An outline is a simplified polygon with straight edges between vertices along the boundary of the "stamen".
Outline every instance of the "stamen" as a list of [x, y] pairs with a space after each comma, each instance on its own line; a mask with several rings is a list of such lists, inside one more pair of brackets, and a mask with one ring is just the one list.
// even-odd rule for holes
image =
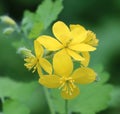
[[67, 87], [66, 85], [63, 89], [63, 91], [67, 91]]
[[72, 92], [70, 90], [69, 95], [72, 95]]
[[73, 88], [77, 88], [76, 87], [74, 83], [75, 81], [74, 80], [70, 80], [71, 84]]
[[65, 44], [65, 48], [68, 48], [68, 46], [73, 39], [72, 38]]
[[69, 85], [71, 91], [73, 92], [73, 88], [71, 82]]
[[35, 72], [37, 68], [37, 64], [36, 64], [33, 69], [32, 73], [34, 73]]
[[66, 86], [66, 93], [68, 94], [69, 93], [69, 89], [67, 85]]
[[60, 81], [60, 85], [59, 89], [63, 88], [62, 89], [62, 91], [65, 91], [66, 93], [67, 94], [72, 95], [72, 94], [74, 90], [74, 88], [76, 88], [75, 84], [74, 83], [74, 79], [73, 81], [72, 77], [62, 77]]
[[65, 83], [64, 81], [61, 86], [59, 88], [60, 90], [63, 86], [64, 88]]

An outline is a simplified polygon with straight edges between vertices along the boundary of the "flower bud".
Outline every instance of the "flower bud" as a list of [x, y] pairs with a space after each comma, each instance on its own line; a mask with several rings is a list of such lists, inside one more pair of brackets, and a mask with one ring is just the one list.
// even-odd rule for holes
[[8, 16], [1, 16], [0, 18], [3, 23], [14, 26], [16, 25], [16, 23], [13, 19]]
[[8, 35], [12, 34], [14, 31], [15, 30], [11, 27], [7, 27], [9, 28], [5, 28], [3, 31], [3, 34]]
[[29, 57], [34, 55], [30, 52], [32, 51], [24, 47], [20, 47], [17, 52], [19, 54], [23, 55], [25, 57]]

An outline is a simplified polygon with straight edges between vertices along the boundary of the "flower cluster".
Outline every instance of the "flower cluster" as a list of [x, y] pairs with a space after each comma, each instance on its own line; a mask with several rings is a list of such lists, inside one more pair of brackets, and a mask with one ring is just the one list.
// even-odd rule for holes
[[[34, 42], [35, 55], [33, 55], [30, 50], [28, 52], [25, 59], [26, 62], [25, 65], [29, 70], [33, 68], [33, 73], [36, 69], [37, 70], [40, 77], [39, 82], [41, 84], [49, 88], [58, 88], [61, 90], [61, 94], [64, 99], [71, 99], [77, 96], [80, 92], [79, 87], [76, 85], [81, 84], [88, 84], [95, 81], [96, 79], [96, 73], [91, 68], [87, 68], [90, 60], [90, 52], [96, 50], [95, 45], [96, 47], [98, 43], [98, 39], [96, 39], [96, 35], [91, 31], [87, 30], [83, 27], [80, 25], [70, 25], [69, 29], [66, 24], [61, 21], [57, 21], [53, 26], [52, 30], [55, 37], [55, 38], [50, 36], [44, 35], [41, 36], [37, 38]], [[52, 59], [52, 63], [49, 62], [46, 58], [51, 55]], [[80, 63], [78, 69], [74, 67], [76, 62]], [[47, 51], [48, 53], [45, 52]]]

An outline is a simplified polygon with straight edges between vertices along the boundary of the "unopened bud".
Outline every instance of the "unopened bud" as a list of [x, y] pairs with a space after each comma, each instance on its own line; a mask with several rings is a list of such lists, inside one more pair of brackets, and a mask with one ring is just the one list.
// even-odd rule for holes
[[14, 31], [15, 30], [11, 27], [7, 27], [9, 28], [5, 28], [3, 31], [3, 34], [8, 35], [12, 34]]
[[17, 53], [23, 55], [25, 57], [29, 57], [34, 55], [30, 52], [32, 51], [24, 47], [22, 47], [18, 49]]
[[15, 26], [16, 24], [16, 23], [13, 19], [8, 16], [1, 16], [0, 18], [2, 22], [10, 25]]

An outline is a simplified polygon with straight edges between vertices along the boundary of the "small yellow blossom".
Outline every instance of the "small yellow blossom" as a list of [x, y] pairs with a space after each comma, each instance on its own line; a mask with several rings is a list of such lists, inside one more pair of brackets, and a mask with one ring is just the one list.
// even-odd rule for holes
[[95, 81], [96, 77], [96, 74], [92, 69], [85, 67], [80, 68], [76, 69], [73, 73], [73, 64], [71, 59], [70, 56], [66, 55], [63, 55], [61, 50], [61, 52], [57, 53], [54, 57], [53, 62], [54, 74], [48, 75], [44, 75], [39, 79], [39, 83], [49, 88], [59, 88], [61, 91], [61, 96], [65, 99], [72, 99], [76, 97], [79, 93], [80, 91], [77, 85], [78, 84], [88, 84], [94, 81]]
[[93, 46], [97, 46], [99, 41], [96, 37], [96, 36], [93, 32], [88, 30], [87, 37], [84, 42], [85, 42], [90, 45]]
[[[74, 34], [74, 31], [79, 31], [77, 32], [81, 31], [85, 31], [84, 32], [86, 31], [86, 38], [82, 41], [83, 43], [93, 46], [97, 46], [98, 44], [98, 39], [97, 39], [95, 34], [91, 31], [89, 30], [84, 30], [86, 29], [81, 26], [77, 24], [75, 25], [70, 25], [71, 30]], [[81, 54], [84, 58], [84, 59], [85, 60], [81, 61], [81, 65], [85, 67], [87, 67], [89, 63], [90, 60], [90, 56], [89, 52], [85, 51], [82, 51]]]
[[60, 21], [56, 22], [53, 26], [53, 33], [54, 35], [57, 39], [54, 38], [49, 36], [44, 35], [39, 37], [37, 40], [41, 43], [40, 44], [44, 46], [47, 50], [52, 51], [57, 51], [56, 55], [58, 53], [66, 54], [75, 59], [76, 60], [81, 61], [85, 59], [80, 55], [80, 52], [83, 52], [94, 51], [96, 48], [90, 45], [88, 44], [90, 43], [83, 42], [87, 39], [88, 35], [88, 31], [84, 29], [85, 28], [79, 25], [70, 25], [70, 28], [68, 28], [66, 24]]
[[86, 37], [82, 42], [92, 46], [97, 46], [99, 41], [98, 40], [96, 37], [96, 36], [92, 31], [88, 30], [87, 30], [80, 25], [76, 24], [77, 25], [71, 24], [70, 27], [71, 28], [71, 32], [73, 32], [73, 34], [77, 32], [84, 31], [82, 32], [86, 32]]
[[33, 71], [34, 73], [37, 69], [39, 75], [42, 75], [42, 69], [44, 69], [47, 73], [51, 74], [52, 72], [52, 66], [51, 65], [46, 59], [42, 58], [44, 52], [42, 47], [39, 43], [38, 41], [34, 41], [34, 45], [35, 53], [36, 56], [35, 56], [30, 52], [27, 51], [27, 55], [25, 59], [24, 59], [26, 63], [24, 64], [30, 71], [33, 67]]

